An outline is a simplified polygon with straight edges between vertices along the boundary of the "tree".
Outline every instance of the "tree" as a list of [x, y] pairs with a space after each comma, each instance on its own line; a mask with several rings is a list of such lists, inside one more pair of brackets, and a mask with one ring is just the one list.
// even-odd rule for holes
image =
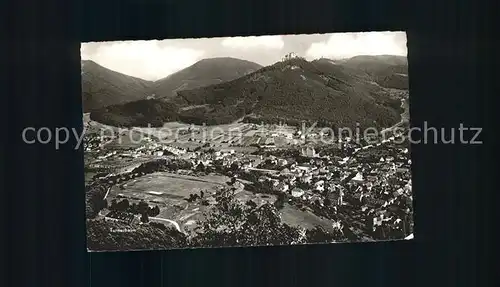
[[313, 228], [315, 229], [307, 230], [306, 235], [308, 244], [309, 243], [330, 243], [342, 241], [345, 241], [346, 239], [342, 232], [338, 230], [332, 233], [325, 231], [322, 227], [318, 227]]
[[111, 204], [109, 208], [109, 209], [113, 211], [116, 210], [117, 210], [117, 206], [118, 204], [116, 199], [113, 199], [111, 202]]
[[[188, 240], [185, 235], [172, 228], [152, 222], [147, 225], [138, 226], [136, 232], [116, 233], [109, 232], [109, 228], [126, 228], [122, 223], [112, 222], [107, 222], [103, 220], [87, 220], [88, 247], [94, 250], [145, 249], [160, 249], [192, 246], [193, 247], [246, 246], [281, 245], [323, 242], [344, 241], [346, 237], [338, 230], [331, 233], [319, 228], [308, 231], [281, 223], [280, 212], [274, 205], [266, 203], [260, 206], [251, 201], [243, 204], [234, 198], [234, 193], [229, 189], [221, 189], [215, 194], [216, 203], [208, 214], [206, 214], [207, 219], [198, 227], [194, 236]], [[142, 213], [141, 222], [145, 223], [149, 221], [148, 213]]]
[[143, 214], [148, 213], [149, 207], [149, 205], [144, 201], [140, 201], [138, 204], [138, 208], [137, 206], [138, 212], [139, 214]]
[[160, 210], [158, 206], [156, 206], [148, 208], [148, 216], [153, 217], [154, 217], [160, 214]]
[[107, 200], [106, 199], [102, 199], [102, 209], [108, 208], [108, 204], [109, 205]]
[[98, 220], [87, 220], [87, 240], [89, 249], [97, 251], [152, 249], [164, 249], [184, 247], [188, 246], [186, 236], [173, 228], [167, 227], [162, 224], [153, 222], [147, 225], [138, 226], [134, 228], [134, 232], [109, 232], [110, 229], [117, 229], [130, 228], [127, 224], [100, 219]]
[[201, 161], [197, 166], [196, 169], [196, 171], [201, 172], [203, 172], [205, 169], [205, 167]]
[[164, 224], [156, 222], [150, 222], [150, 226], [152, 226], [156, 228], [158, 228], [165, 231], [166, 230], [168, 230], [167, 226], [164, 225]]
[[142, 213], [141, 217], [140, 221], [141, 219], [141, 222], [145, 223], [149, 222], [149, 218], [147, 212], [143, 212], [145, 213]]
[[234, 172], [238, 171], [239, 170], [239, 166], [238, 163], [234, 162], [233, 162], [230, 167], [230, 170]]
[[279, 193], [277, 197], [277, 199], [274, 204], [274, 206], [278, 209], [282, 209], [284, 206], [284, 202], [285, 204], [286, 197], [284, 193]]
[[138, 208], [138, 204], [134, 203], [132, 203], [129, 208], [129, 211], [134, 214], [138, 214], [139, 212]]
[[86, 214], [88, 218], [93, 218], [99, 214], [102, 209], [107, 207], [107, 202], [104, 197], [108, 188], [108, 186], [99, 182], [95, 182], [86, 188]]
[[331, 200], [329, 198], [325, 198], [323, 202], [325, 206], [330, 206], [331, 204]]
[[242, 204], [234, 199], [234, 193], [228, 189], [222, 189], [216, 193], [216, 203], [207, 219], [199, 228], [197, 234], [192, 240], [191, 245], [196, 246], [249, 246], [270, 245], [293, 244], [305, 242], [305, 238], [303, 234], [302, 230], [281, 223], [279, 212], [272, 204], [264, 204], [258, 207], [253, 203]]
[[252, 200], [248, 200], [245, 204], [252, 209], [255, 209], [257, 206], [257, 204], [253, 201]]
[[122, 211], [123, 212], [128, 211], [129, 207], [130, 207], [130, 203], [129, 203], [128, 199], [124, 199], [119, 202], [118, 203], [116, 207], [117, 212], [118, 211]]
[[153, 213], [152, 217], [158, 216], [160, 214], [160, 210], [159, 206], [155, 206], [153, 209]]

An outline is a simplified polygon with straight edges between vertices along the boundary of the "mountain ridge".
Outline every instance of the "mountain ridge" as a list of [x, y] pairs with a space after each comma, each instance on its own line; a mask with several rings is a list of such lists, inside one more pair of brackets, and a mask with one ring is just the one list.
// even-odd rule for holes
[[[303, 121], [315, 121], [324, 125], [348, 127], [356, 122], [366, 126], [389, 126], [400, 120], [400, 99], [389, 94], [388, 89], [407, 89], [407, 85], [388, 81], [399, 68], [404, 72], [405, 68], [399, 67], [401, 59], [396, 58], [392, 63], [385, 56], [362, 56], [348, 59], [340, 63], [326, 58], [310, 61], [300, 58], [296, 58], [278, 62], [272, 65], [258, 68], [254, 62], [253, 69], [243, 70], [243, 75], [223, 82], [178, 89], [171, 95], [156, 95], [154, 99], [137, 102], [137, 110], [150, 111], [152, 114], [134, 113], [134, 102], [126, 105], [117, 104], [110, 108], [94, 111], [93, 118], [107, 124], [125, 126], [154, 124], [161, 125], [161, 120], [177, 120], [189, 123], [200, 123], [213, 124], [228, 123], [242, 118], [248, 121], [260, 121], [271, 122], [282, 121], [294, 124]], [[370, 63], [366, 69], [357, 67], [357, 62], [367, 57], [369, 62], [385, 61], [390, 63]], [[212, 61], [213, 58], [202, 60], [187, 68]], [[214, 59], [234, 59], [226, 56]], [[175, 73], [160, 80], [170, 79]]]
[[116, 105], [145, 99], [169, 97], [175, 94], [178, 90], [201, 87], [234, 79], [248, 73], [263, 67], [258, 64], [249, 61], [227, 57], [218, 57], [214, 58], [203, 59], [188, 67], [159, 80], [155, 81], [150, 81], [128, 75], [109, 69], [90, 60], [82, 60], [82, 102], [84, 112], [89, 112], [93, 110]]
[[265, 121], [295, 121], [310, 120], [328, 123], [332, 125], [351, 126], [354, 121], [366, 126], [372, 125], [374, 121], [382, 125], [389, 125], [399, 121], [399, 117], [396, 106], [400, 104], [394, 99], [373, 92], [378, 87], [369, 85], [363, 86], [361, 80], [350, 75], [342, 73], [340, 67], [335, 67], [335, 72], [330, 68], [319, 65], [314, 61], [309, 62], [300, 58], [295, 58], [290, 60], [279, 62], [261, 69], [246, 76], [224, 83], [196, 89], [180, 91], [175, 103], [180, 106], [199, 105], [208, 105], [209, 107], [194, 108], [180, 115], [184, 121], [199, 123], [201, 119], [208, 124], [228, 123], [232, 120], [252, 114]]
[[262, 68], [262, 66], [256, 63], [245, 60], [229, 57], [216, 57], [203, 59], [179, 71], [165, 77], [154, 82], [154, 87], [156, 98], [166, 98], [173, 97], [178, 90], [180, 90], [196, 88], [233, 80], [244, 75]]
[[82, 70], [81, 74], [82, 80], [82, 103], [84, 112], [88, 112], [106, 106], [125, 103], [143, 99], [148, 97], [149, 89], [151, 82], [111, 70], [90, 60], [81, 60]]

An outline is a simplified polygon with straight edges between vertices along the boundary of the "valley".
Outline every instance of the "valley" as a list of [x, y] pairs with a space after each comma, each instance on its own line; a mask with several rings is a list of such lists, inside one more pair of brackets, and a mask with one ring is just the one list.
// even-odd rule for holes
[[[393, 84], [392, 76], [404, 78], [399, 57], [394, 64], [377, 66], [369, 56], [369, 66], [362, 58], [340, 63], [324, 59], [309, 61], [299, 58], [291, 58], [266, 67], [231, 60], [222, 69], [218, 66], [220, 59], [205, 61], [163, 79], [163, 84], [148, 83], [145, 89], [146, 98], [108, 105], [89, 110], [83, 118], [86, 131], [84, 139], [85, 153], [87, 221], [89, 242], [94, 249], [116, 249], [112, 242], [122, 241], [139, 249], [270, 244], [284, 242], [288, 244], [402, 239], [413, 234], [410, 145], [405, 135], [395, 135], [390, 132], [396, 127], [409, 128], [409, 96], [404, 84]], [[338, 129], [353, 128], [357, 125], [363, 128], [373, 127], [380, 132], [372, 138], [356, 140], [354, 135], [346, 135]], [[133, 227], [136, 232], [115, 234], [102, 231], [110, 226]], [[214, 75], [221, 70], [227, 73], [223, 76]], [[148, 238], [143, 244], [140, 237]], [[200, 74], [213, 76], [200, 78]], [[161, 86], [164, 91], [154, 90]]]

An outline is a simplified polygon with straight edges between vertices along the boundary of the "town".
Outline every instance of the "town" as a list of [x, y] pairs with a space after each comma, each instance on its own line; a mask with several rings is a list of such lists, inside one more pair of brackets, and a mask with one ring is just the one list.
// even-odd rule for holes
[[[280, 211], [281, 221], [289, 225], [309, 229], [319, 227], [328, 232], [340, 231], [351, 241], [392, 240], [413, 237], [413, 218], [410, 145], [404, 134], [384, 133], [375, 138], [358, 140], [349, 137], [339, 138], [334, 144], [317, 141], [323, 131], [316, 127], [303, 134], [299, 127], [281, 125], [260, 125], [249, 123], [238, 123], [231, 126], [218, 127], [218, 133], [211, 133], [211, 138], [201, 137], [210, 128], [177, 125], [176, 138], [168, 141], [157, 133], [153, 135], [152, 129], [138, 129], [142, 140], [124, 144], [125, 133], [105, 138], [94, 130], [101, 128], [98, 123], [88, 122], [89, 128], [85, 138], [86, 184], [90, 187], [96, 184], [106, 187], [97, 192], [98, 199], [104, 199], [105, 203], [95, 204], [95, 193], [87, 192], [88, 216], [123, 222], [129, 225], [150, 223], [171, 226], [188, 236], [195, 233], [206, 218], [211, 206], [216, 203], [215, 196], [219, 189], [230, 189], [242, 204], [251, 200], [257, 206], [266, 203], [274, 204]], [[232, 132], [236, 126], [239, 133]]]

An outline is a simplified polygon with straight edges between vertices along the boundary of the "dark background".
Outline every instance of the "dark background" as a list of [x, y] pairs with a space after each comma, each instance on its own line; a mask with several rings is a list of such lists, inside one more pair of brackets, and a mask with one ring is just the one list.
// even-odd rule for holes
[[484, 72], [486, 65], [482, 58], [489, 50], [485, 47], [487, 15], [481, 16], [473, 3], [465, 5], [464, 1], [346, 1], [343, 5], [325, 1], [219, 1], [141, 0], [59, 1], [47, 0], [36, 3], [17, 1], [4, 9], [7, 15], [1, 17], [7, 40], [2, 47], [2, 90], [1, 103], [3, 126], [1, 157], [2, 222], [8, 230], [1, 235], [8, 242], [0, 257], [7, 262], [0, 286], [122, 286], [271, 286], [481, 286], [488, 282], [489, 271], [479, 261], [490, 252], [486, 238], [491, 232], [489, 209], [478, 204], [494, 200], [483, 196], [491, 181], [486, 160], [493, 156], [485, 152], [486, 145], [412, 145], [413, 183], [416, 216], [415, 241], [285, 247], [182, 250], [157, 252], [86, 253], [84, 210], [83, 152], [73, 150], [74, 140], [57, 152], [52, 145], [27, 145], [22, 142], [21, 132], [24, 127], [81, 127], [80, 64], [80, 42], [92, 41], [248, 35], [399, 30], [407, 30], [412, 125], [422, 127], [424, 120], [436, 127], [483, 126], [481, 141], [488, 142], [492, 103], [485, 97], [489, 92]]

